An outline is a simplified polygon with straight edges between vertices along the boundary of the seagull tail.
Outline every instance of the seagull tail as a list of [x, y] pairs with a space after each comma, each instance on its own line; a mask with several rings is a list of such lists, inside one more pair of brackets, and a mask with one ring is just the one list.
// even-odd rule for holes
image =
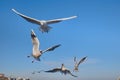
[[53, 28], [49, 26], [47, 28], [47, 32], [51, 29]]
[[39, 30], [43, 32], [41, 33], [46, 32], [48, 33], [51, 28], [52, 30], [52, 27], [48, 26], [47, 27], [41, 28], [39, 28], [41, 29]]

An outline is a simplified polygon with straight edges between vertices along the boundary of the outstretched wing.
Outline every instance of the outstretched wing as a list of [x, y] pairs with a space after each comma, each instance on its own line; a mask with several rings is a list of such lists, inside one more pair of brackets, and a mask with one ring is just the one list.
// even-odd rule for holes
[[39, 71], [33, 71], [32, 74], [39, 73], [40, 73], [45, 70], [41, 70]]
[[52, 73], [61, 71], [61, 69], [60, 68], [56, 68], [51, 70], [45, 71], [43, 72], [51, 72]]
[[70, 16], [72, 17], [64, 18], [63, 18], [51, 20], [46, 21], [48, 25], [49, 24], [56, 23], [66, 20], [72, 19], [78, 17], [76, 16]]
[[38, 39], [36, 35], [32, 29], [31, 32], [31, 37], [33, 45], [33, 51], [35, 51], [39, 50], [39, 44], [40, 44]]
[[77, 76], [72, 74], [70, 70], [65, 70], [66, 73], [69, 74], [74, 77], [78, 77]]
[[74, 57], [74, 62], [76, 62], [76, 57]]
[[37, 71], [37, 73], [40, 73], [45, 70], [39, 70], [41, 71]]
[[40, 20], [35, 19], [27, 16], [20, 13], [14, 9], [11, 10], [14, 12], [29, 22], [36, 24], [39, 24], [40, 26]]
[[44, 53], [50, 51], [52, 51], [58, 47], [62, 45], [61, 44], [55, 45], [41, 52]]
[[83, 62], [84, 62], [87, 57], [88, 56], [84, 57], [79, 61], [78, 66]]

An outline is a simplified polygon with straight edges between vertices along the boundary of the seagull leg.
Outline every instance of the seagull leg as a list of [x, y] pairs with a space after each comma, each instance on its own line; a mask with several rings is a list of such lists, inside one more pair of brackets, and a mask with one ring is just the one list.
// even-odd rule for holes
[[29, 58], [32, 56], [27, 56]]
[[32, 54], [27, 56], [28, 58], [32, 57]]
[[31, 62], [34, 63], [34, 60]]
[[38, 61], [41, 61], [39, 57]]

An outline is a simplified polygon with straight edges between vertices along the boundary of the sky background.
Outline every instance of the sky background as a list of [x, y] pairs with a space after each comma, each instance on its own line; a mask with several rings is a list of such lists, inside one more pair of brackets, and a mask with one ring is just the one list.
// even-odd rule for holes
[[[1, 26], [0, 33], [0, 73], [4, 73], [6, 76], [19, 77], [17, 76], [25, 77], [29, 77], [33, 80], [116, 80], [119, 75], [120, 77], [120, 62], [119, 64], [120, 58], [120, 0], [0, 0], [0, 28]], [[38, 29], [39, 26], [28, 22], [16, 14], [11, 10], [13, 8], [25, 15], [41, 20], [47, 20], [61, 18], [68, 17], [76, 15], [78, 16], [77, 18], [50, 25], [52, 28], [49, 33], [41, 33]], [[30, 63], [34, 59], [32, 58], [28, 59], [27, 56], [31, 54], [32, 50], [32, 45], [30, 33], [31, 29], [33, 29], [37, 36], [40, 41], [40, 49], [43, 50], [53, 45], [57, 44], [61, 44], [61, 46], [52, 52], [45, 53], [41, 57], [41, 62]], [[88, 56], [85, 62], [79, 66], [79, 73], [71, 72], [79, 77], [75, 78], [69, 75], [63, 75], [59, 73], [46, 73], [42, 72], [39, 74], [34, 74], [36, 75], [30, 74], [34, 71], [43, 70], [47, 70], [52, 69], [57, 67], [61, 67], [61, 64], [64, 63], [66, 67], [73, 71], [74, 64], [73, 59], [75, 55], [79, 61], [83, 56]]]

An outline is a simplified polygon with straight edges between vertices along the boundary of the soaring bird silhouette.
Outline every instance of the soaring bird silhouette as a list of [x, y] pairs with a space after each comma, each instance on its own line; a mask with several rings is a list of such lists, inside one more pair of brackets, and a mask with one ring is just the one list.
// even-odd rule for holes
[[[39, 46], [40, 44], [38, 39], [36, 35], [32, 29], [31, 31], [31, 35], [33, 46], [32, 55], [30, 56], [34, 57], [35, 60], [40, 61], [40, 56], [44, 53], [50, 51], [52, 51], [58, 47], [62, 45], [59, 45], [61, 44], [55, 45], [45, 50], [39, 50]], [[32, 64], [34, 61], [33, 59]], [[29, 55], [28, 57], [30, 57]]]
[[33, 71], [32, 74], [40, 73], [45, 70], [41, 70], [39, 71]]
[[78, 71], [78, 68], [81, 63], [84, 62], [87, 57], [88, 56], [84, 57], [78, 62], [77, 63], [76, 57], [74, 57], [74, 61], [75, 63], [74, 67], [74, 71]]
[[64, 64], [62, 64], [61, 68], [55, 68], [51, 70], [45, 71], [46, 72], [52, 72], [50, 73], [60, 72], [65, 75], [68, 74], [69, 74], [74, 77], [78, 77], [74, 75], [69, 71], [71, 70], [66, 69], [64, 66]]
[[56, 23], [66, 20], [72, 19], [78, 17], [76, 16], [72, 16], [67, 18], [63, 18], [50, 20], [38, 20], [27, 16], [20, 13], [14, 9], [11, 10], [13, 11], [20, 16], [29, 22], [40, 25], [40, 28], [39, 29], [43, 32], [41, 33], [46, 32], [48, 32], [51, 28], [51, 27], [47, 25], [51, 24]]

